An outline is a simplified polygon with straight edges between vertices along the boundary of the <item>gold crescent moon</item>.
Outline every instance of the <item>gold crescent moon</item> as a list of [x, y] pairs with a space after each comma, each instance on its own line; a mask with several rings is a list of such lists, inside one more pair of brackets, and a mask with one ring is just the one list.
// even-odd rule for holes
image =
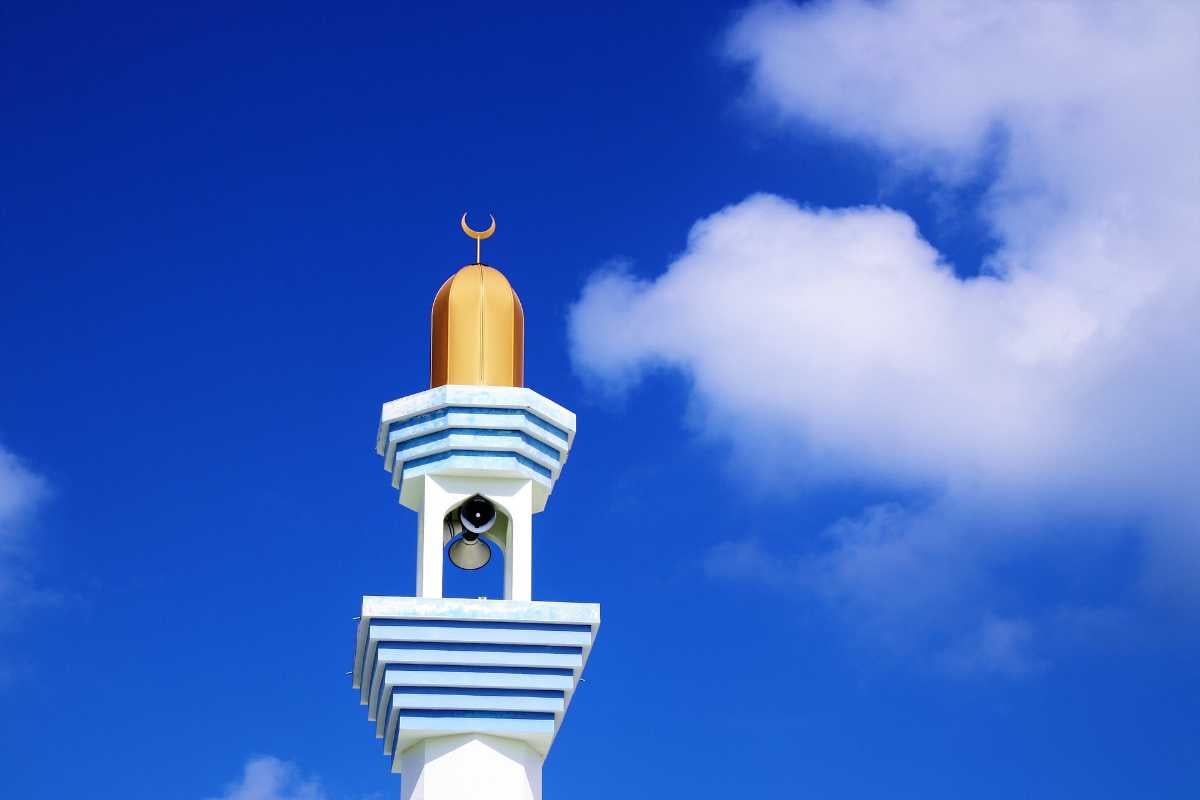
[[493, 235], [496, 229], [496, 222], [494, 216], [489, 214], [490, 221], [490, 225], [485, 231], [477, 231], [471, 228], [467, 222], [467, 215], [465, 212], [461, 219], [461, 226], [464, 233], [468, 236], [479, 241], [488, 238]]

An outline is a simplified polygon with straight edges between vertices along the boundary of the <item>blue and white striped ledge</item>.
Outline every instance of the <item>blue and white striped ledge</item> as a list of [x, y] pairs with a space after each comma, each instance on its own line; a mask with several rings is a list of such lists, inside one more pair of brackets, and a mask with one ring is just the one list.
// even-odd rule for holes
[[383, 406], [376, 447], [405, 505], [416, 510], [419, 494], [415, 487], [418, 478], [428, 474], [529, 478], [535, 484], [534, 511], [541, 511], [567, 458], [575, 433], [575, 414], [526, 388], [447, 385], [391, 401]]
[[358, 628], [353, 682], [388, 756], [393, 758], [393, 771], [399, 772], [402, 751], [421, 740], [437, 736], [477, 733], [521, 739], [543, 755], [548, 752], [579, 681], [600, 623], [598, 604], [366, 596]]

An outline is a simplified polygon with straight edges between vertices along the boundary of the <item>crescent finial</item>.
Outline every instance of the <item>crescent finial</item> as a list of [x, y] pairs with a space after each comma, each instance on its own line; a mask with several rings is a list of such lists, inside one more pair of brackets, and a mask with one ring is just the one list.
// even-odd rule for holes
[[475, 264], [481, 264], [485, 262], [480, 257], [480, 243], [496, 232], [496, 218], [491, 215], [487, 215], [491, 220], [493, 224], [487, 225], [487, 230], [476, 230], [467, 224], [467, 215], [463, 212], [461, 224], [463, 233], [471, 237], [475, 240]]
[[477, 250], [476, 263], [481, 263], [481, 241], [492, 236], [496, 229], [496, 222], [495, 217], [489, 214], [490, 224], [488, 228], [482, 231], [478, 231], [473, 229], [468, 225], [466, 212], [464, 213], [460, 222], [463, 231], [467, 236], [476, 240]]
[[461, 226], [465, 234], [474, 239], [479, 240], [488, 238], [493, 235], [496, 229], [496, 222], [494, 216], [489, 214], [490, 222], [490, 226], [486, 229], [482, 231], [476, 231], [469, 226], [467, 220], [467, 214], [463, 213], [461, 220]]

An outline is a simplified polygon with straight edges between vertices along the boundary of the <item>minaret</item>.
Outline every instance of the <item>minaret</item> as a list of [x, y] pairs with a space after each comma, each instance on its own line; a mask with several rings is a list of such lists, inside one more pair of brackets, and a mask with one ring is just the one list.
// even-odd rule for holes
[[[495, 220], [486, 231], [471, 230], [463, 216], [462, 227], [477, 243], [476, 261], [451, 276], [436, 294], [431, 315], [430, 389], [384, 403], [376, 445], [403, 505], [417, 512], [415, 597], [363, 596], [352, 677], [394, 771], [402, 774], [402, 800], [535, 800], [541, 797], [541, 768], [577, 686], [601, 620], [598, 604], [532, 601], [532, 516], [543, 510], [569, 452], [575, 432], [575, 414], [523, 386], [524, 315], [520, 300], [501, 272], [481, 262], [480, 243], [495, 231]], [[495, 550], [504, 560], [504, 599], [443, 598], [443, 568], [477, 569], [487, 563]]]

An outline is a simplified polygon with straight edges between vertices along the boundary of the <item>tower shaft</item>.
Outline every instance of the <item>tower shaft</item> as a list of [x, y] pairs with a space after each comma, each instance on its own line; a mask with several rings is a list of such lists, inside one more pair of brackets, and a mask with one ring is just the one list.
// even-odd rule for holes
[[446, 737], [424, 740], [405, 751], [402, 760], [402, 773], [406, 776], [401, 795], [402, 800], [441, 800], [446, 797], [461, 800], [541, 800], [541, 776], [543, 757], [524, 743], [504, 738], [478, 734]]

